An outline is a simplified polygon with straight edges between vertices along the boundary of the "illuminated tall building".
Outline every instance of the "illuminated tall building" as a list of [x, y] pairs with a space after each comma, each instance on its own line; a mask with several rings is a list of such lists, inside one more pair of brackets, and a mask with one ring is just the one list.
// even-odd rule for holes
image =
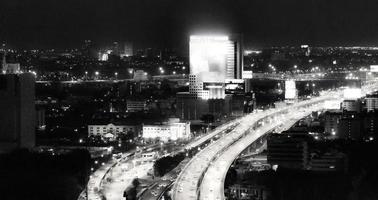
[[176, 114], [178, 118], [189, 120], [198, 120], [204, 115], [209, 114], [213, 115], [217, 120], [222, 119], [226, 116], [239, 116], [243, 114], [243, 109], [245, 90], [245, 84], [242, 76], [243, 72], [243, 59], [242, 40], [240, 35], [229, 36], [220, 36], [194, 35], [190, 37], [189, 45], [190, 63], [189, 86], [189, 92], [183, 92], [177, 93], [177, 104]]
[[235, 79], [242, 79], [242, 73], [243, 61], [241, 37], [215, 36], [194, 35], [190, 37], [189, 51], [190, 57], [189, 93], [195, 97], [203, 99], [225, 99], [225, 83]]

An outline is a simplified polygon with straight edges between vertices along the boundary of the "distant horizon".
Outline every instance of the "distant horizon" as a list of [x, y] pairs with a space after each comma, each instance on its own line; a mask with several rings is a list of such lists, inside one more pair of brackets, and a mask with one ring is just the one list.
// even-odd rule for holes
[[308, 44], [312, 46], [373, 46], [378, 45], [378, 22], [376, 18], [376, 11], [378, 7], [378, 2], [374, 0], [355, 1], [351, 0], [275, 0], [253, 1], [239, 0], [235, 1], [223, 0], [166, 0], [159, 1], [145, 0], [83, 0], [79, 2], [75, 0], [35, 0], [31, 1], [15, 0], [1, 0], [0, 5], [0, 41], [6, 41], [11, 46], [30, 49], [51, 48], [61, 49], [74, 48], [87, 38], [102, 46], [113, 41], [133, 41], [136, 47], [171, 47], [184, 50], [190, 34], [201, 32], [220, 33], [243, 33], [246, 47], [255, 47], [278, 46]]

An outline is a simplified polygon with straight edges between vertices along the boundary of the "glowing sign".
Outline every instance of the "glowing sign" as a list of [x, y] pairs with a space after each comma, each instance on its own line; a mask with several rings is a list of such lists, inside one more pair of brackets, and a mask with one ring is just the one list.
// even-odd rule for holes
[[329, 101], [325, 101], [324, 104], [324, 108], [327, 109], [340, 109], [340, 101], [334, 100], [327, 100]]
[[362, 97], [362, 93], [360, 88], [348, 88], [344, 89], [344, 99], [353, 100], [358, 99]]
[[370, 71], [373, 72], [378, 72], [378, 65], [370, 65]]
[[248, 71], [244, 70], [242, 73], [242, 78], [245, 79], [252, 79], [253, 77], [253, 72], [252, 71]]
[[297, 95], [295, 81], [291, 80], [287, 80], [289, 81], [285, 81], [285, 99], [295, 99]]
[[228, 94], [234, 94], [238, 93], [243, 94], [245, 90], [244, 88], [245, 88], [244, 80], [242, 79], [226, 79], [225, 86], [225, 93]]
[[227, 36], [190, 36], [190, 73], [197, 76], [197, 80], [201, 82], [224, 82], [226, 75], [227, 59], [228, 49], [230, 42]]

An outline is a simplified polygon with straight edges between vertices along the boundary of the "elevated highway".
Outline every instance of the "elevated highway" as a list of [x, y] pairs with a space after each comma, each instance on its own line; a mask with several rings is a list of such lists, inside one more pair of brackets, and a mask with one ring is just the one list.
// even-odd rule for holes
[[[342, 90], [334, 91], [323, 91], [320, 96], [309, 100], [303, 101], [281, 108], [271, 109], [256, 113], [251, 114], [235, 120], [238, 125], [231, 131], [216, 141], [213, 142], [194, 156], [183, 169], [177, 179], [172, 191], [172, 198], [175, 200], [194, 200], [203, 199], [214, 200], [218, 199], [221, 200], [225, 199], [224, 194], [224, 179], [229, 168], [232, 163], [245, 148], [262, 136], [270, 132], [274, 129], [283, 126], [288, 123], [298, 120], [309, 114], [313, 111], [318, 111], [324, 109], [324, 102], [328, 100], [337, 100], [342, 101]], [[367, 82], [363, 88], [363, 95], [378, 89], [376, 82]]]

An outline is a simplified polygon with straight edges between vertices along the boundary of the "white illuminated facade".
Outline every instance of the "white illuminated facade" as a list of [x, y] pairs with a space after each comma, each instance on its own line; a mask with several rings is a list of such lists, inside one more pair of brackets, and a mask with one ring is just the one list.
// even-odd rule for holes
[[125, 134], [130, 131], [136, 133], [138, 130], [138, 126], [134, 125], [121, 125], [115, 124], [109, 123], [111, 124], [100, 124], [88, 125], [88, 136], [99, 136], [111, 139], [115, 139], [119, 134]]
[[328, 110], [336, 110], [340, 109], [340, 101], [336, 100], [326, 100], [328, 101], [324, 101], [324, 108]]
[[190, 37], [190, 64], [189, 87], [189, 93], [201, 99], [225, 99], [225, 83], [226, 79], [242, 79], [242, 52], [240, 49], [240, 40], [231, 39], [227, 36], [210, 36], [196, 35]]
[[370, 65], [370, 72], [378, 72], [378, 65]]
[[296, 85], [294, 80], [289, 80], [285, 81], [285, 100], [292, 101], [290, 100], [295, 100], [297, 98], [297, 94]]
[[360, 88], [347, 88], [345, 89], [344, 89], [343, 93], [344, 99], [349, 100], [356, 100], [362, 97], [362, 92]]
[[160, 125], [143, 125], [143, 138], [149, 140], [153, 140], [158, 139], [165, 142], [170, 141], [182, 140], [186, 140], [190, 139], [191, 136], [190, 131], [190, 123], [188, 122], [179, 122], [179, 119], [175, 118], [172, 119], [171, 119], [166, 123], [164, 123]]

